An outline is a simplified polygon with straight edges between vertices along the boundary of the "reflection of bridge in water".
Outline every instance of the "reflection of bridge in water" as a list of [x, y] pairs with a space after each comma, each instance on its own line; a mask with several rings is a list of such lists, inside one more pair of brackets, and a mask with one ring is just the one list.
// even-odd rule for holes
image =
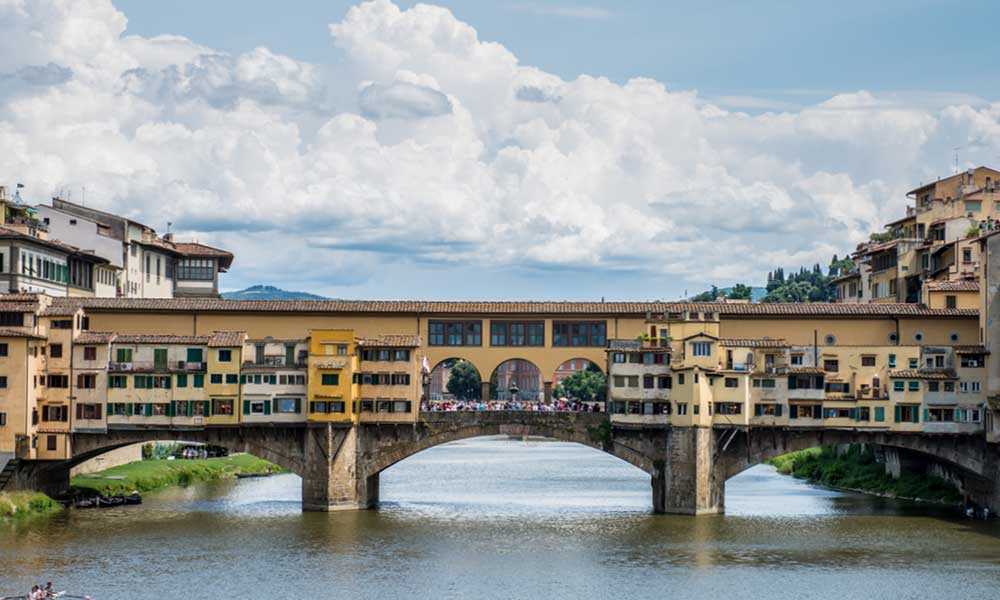
[[379, 474], [385, 469], [422, 450], [453, 441], [486, 435], [541, 436], [578, 443], [609, 453], [650, 474], [653, 509], [658, 512], [694, 514], [722, 512], [725, 481], [745, 469], [788, 452], [818, 446], [859, 443], [883, 447], [890, 453], [940, 464], [975, 502], [1000, 510], [1000, 453], [980, 435], [947, 435], [819, 427], [811, 429], [774, 426], [715, 426], [613, 425], [604, 413], [512, 411], [424, 412], [416, 423], [392, 424], [307, 423], [186, 428], [112, 429], [105, 433], [73, 433], [74, 458], [66, 461], [17, 461], [8, 469], [19, 487], [58, 492], [66, 490], [70, 467], [113, 449], [139, 442], [175, 440], [208, 443], [250, 453], [278, 464], [301, 476], [304, 510], [328, 510], [370, 508], [378, 502]]

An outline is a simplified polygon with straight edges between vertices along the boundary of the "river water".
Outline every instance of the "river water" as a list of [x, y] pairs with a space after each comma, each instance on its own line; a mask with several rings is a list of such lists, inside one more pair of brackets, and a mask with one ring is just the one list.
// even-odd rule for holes
[[738, 600], [794, 598], [996, 598], [1000, 592], [1000, 524], [970, 521], [924, 506], [815, 488], [760, 465], [727, 482], [726, 515], [694, 518], [652, 515], [648, 476], [617, 459], [576, 444], [481, 438], [437, 447], [403, 461], [382, 474], [380, 509], [325, 514], [300, 512], [299, 479], [292, 475], [202, 484], [147, 495], [143, 506], [82, 511], [0, 525], [0, 595], [27, 590], [33, 582], [53, 580], [57, 588], [95, 595], [97, 599], [168, 598], [282, 599], [287, 598], [492, 598], [596, 599], [611, 598], [718, 598]]

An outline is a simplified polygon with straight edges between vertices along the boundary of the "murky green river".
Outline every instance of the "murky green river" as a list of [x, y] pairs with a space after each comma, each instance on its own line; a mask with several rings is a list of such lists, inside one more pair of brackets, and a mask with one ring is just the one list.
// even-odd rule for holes
[[647, 475], [616, 459], [574, 444], [484, 438], [437, 447], [404, 461], [382, 474], [380, 510], [323, 514], [299, 512], [299, 479], [291, 474], [265, 479], [217, 482], [147, 495], [144, 506], [69, 512], [56, 517], [0, 526], [0, 595], [25, 591], [34, 582], [53, 580], [58, 588], [106, 599], [159, 598], [267, 599], [302, 598], [497, 598], [592, 599], [615, 598], [716, 598], [737, 600], [795, 598], [997, 598], [1000, 594], [1000, 524], [970, 521], [926, 507], [815, 488], [760, 465], [727, 482], [725, 516], [692, 518], [652, 515]]

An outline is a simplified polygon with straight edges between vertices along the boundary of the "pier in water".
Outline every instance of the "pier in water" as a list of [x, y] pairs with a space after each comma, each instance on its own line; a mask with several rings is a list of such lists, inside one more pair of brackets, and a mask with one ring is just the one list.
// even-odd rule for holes
[[25, 592], [34, 583], [53, 580], [57, 588], [94, 595], [98, 599], [170, 598], [255, 599], [292, 598], [544, 598], [548, 600], [587, 598], [811, 598], [992, 597], [1000, 587], [1000, 523], [965, 520], [951, 511], [916, 504], [824, 490], [757, 466], [726, 482], [726, 515], [694, 517], [652, 515], [648, 475], [616, 458], [579, 445], [557, 442], [479, 438], [431, 448], [383, 472], [379, 510], [304, 514], [300, 509], [300, 482], [295, 475], [208, 483], [147, 494], [143, 506], [69, 512], [53, 517], [0, 524], [0, 595]]

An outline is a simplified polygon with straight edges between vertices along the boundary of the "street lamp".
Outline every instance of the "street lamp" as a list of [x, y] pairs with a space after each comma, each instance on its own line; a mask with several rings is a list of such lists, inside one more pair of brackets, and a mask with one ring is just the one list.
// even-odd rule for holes
[[519, 389], [516, 384], [517, 383], [512, 383], [510, 389], [509, 387], [509, 391], [511, 395], [511, 401], [516, 403], [517, 399], [517, 395], [519, 391]]

